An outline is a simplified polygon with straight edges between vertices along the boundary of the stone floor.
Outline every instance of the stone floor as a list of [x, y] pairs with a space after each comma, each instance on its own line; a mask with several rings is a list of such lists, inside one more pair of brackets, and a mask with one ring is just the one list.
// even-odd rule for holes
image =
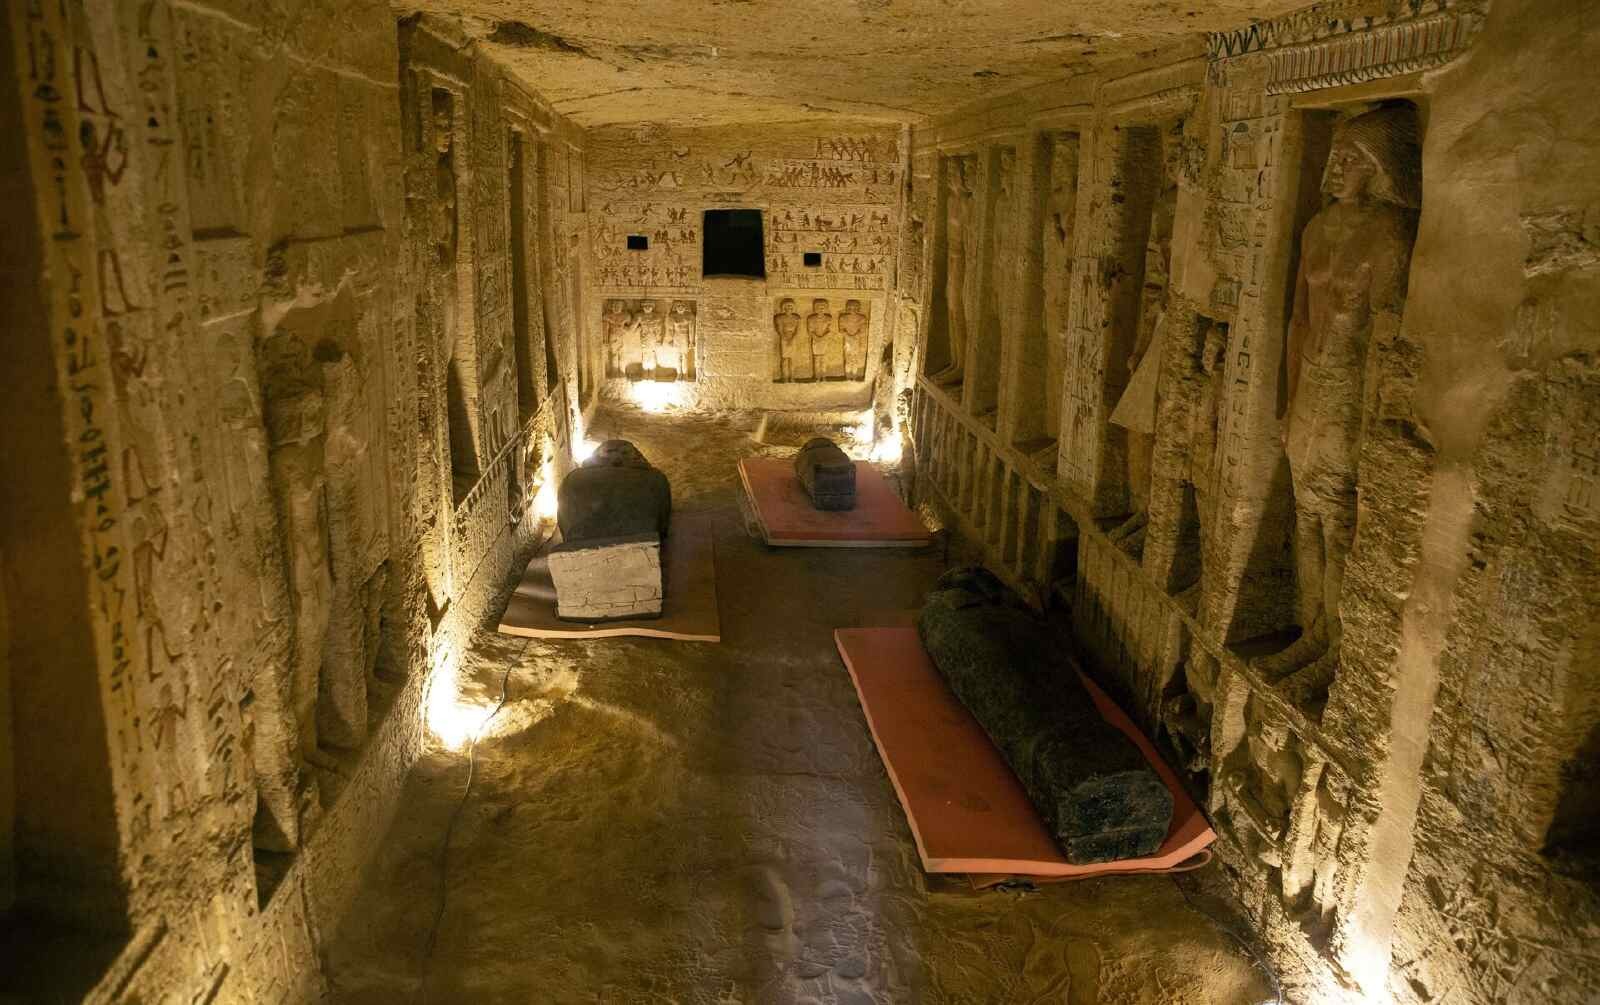
[[926, 877], [830, 636], [834, 627], [873, 623], [874, 613], [911, 608], [944, 565], [943, 552], [774, 551], [746, 537], [738, 511], [735, 459], [758, 450], [745, 417], [666, 417], [608, 412], [590, 435], [630, 437], [672, 479], [677, 509], [716, 513], [722, 644], [629, 640], [551, 643], [481, 632], [465, 661], [463, 695], [492, 706], [507, 668], [509, 699], [479, 742], [471, 796], [457, 819], [448, 866], [448, 900], [421, 994], [425, 948], [441, 890], [439, 848], [467, 779], [464, 751], [427, 755], [412, 774], [393, 826], [329, 952], [330, 1002], [841, 1003], [1116, 1002], [1257, 1003], [1273, 999], [1271, 986], [1239, 944], [1207, 917], [1227, 912], [1208, 876], [1107, 878], [1021, 891], [975, 893], [956, 880]]

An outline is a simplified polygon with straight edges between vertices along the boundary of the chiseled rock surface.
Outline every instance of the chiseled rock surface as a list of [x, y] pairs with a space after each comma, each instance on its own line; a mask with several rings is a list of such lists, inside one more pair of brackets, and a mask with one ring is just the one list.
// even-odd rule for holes
[[564, 620], [601, 621], [660, 615], [662, 609], [663, 593], [660, 539], [653, 535], [638, 535], [633, 537], [562, 544], [550, 552], [549, 564], [557, 595], [557, 615]]
[[1134, 744], [1101, 717], [1070, 664], [1053, 655], [1060, 651], [1043, 626], [992, 574], [980, 567], [946, 572], [935, 585], [918, 618], [918, 630], [936, 666], [1011, 766], [1069, 861], [1082, 864], [1154, 854], [1169, 829], [1173, 809], [1172, 796]]

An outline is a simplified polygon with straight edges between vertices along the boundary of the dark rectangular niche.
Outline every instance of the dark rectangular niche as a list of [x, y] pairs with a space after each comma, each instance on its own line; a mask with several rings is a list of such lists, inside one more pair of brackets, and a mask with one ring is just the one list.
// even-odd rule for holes
[[649, 242], [647, 235], [628, 235], [626, 239], [627, 250], [634, 251], [641, 251], [648, 250]]
[[761, 211], [752, 209], [705, 210], [703, 218], [703, 277], [765, 278], [765, 254]]
[[803, 255], [803, 266], [810, 268], [817, 268], [821, 267], [822, 261], [822, 254], [819, 252], [805, 252]]

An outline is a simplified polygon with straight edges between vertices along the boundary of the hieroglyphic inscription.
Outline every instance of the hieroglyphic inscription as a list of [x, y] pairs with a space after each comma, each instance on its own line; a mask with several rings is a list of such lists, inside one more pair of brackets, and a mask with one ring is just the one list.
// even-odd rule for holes
[[[885, 290], [891, 272], [895, 239], [893, 218], [889, 210], [872, 206], [842, 206], [829, 208], [786, 207], [769, 211], [766, 232], [767, 273], [774, 283], [801, 289]], [[821, 253], [821, 265], [810, 268], [803, 263], [806, 252]]]
[[[701, 269], [700, 214], [686, 206], [649, 202], [633, 204], [605, 203], [592, 217], [590, 236], [598, 286], [610, 290], [652, 290], [664, 292], [691, 292], [698, 289]], [[629, 250], [626, 239], [631, 235], [641, 235], [647, 239], [648, 247], [643, 250]]]

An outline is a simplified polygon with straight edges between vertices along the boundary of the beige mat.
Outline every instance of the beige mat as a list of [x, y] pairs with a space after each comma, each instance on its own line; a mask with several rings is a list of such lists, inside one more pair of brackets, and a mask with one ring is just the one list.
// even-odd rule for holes
[[656, 618], [589, 623], [559, 620], [555, 612], [555, 593], [545, 555], [535, 556], [529, 563], [504, 612], [498, 631], [508, 635], [549, 639], [572, 638], [647, 637], [686, 641], [721, 642], [715, 570], [715, 545], [711, 524], [701, 517], [675, 518], [663, 548], [665, 591], [662, 615]]

